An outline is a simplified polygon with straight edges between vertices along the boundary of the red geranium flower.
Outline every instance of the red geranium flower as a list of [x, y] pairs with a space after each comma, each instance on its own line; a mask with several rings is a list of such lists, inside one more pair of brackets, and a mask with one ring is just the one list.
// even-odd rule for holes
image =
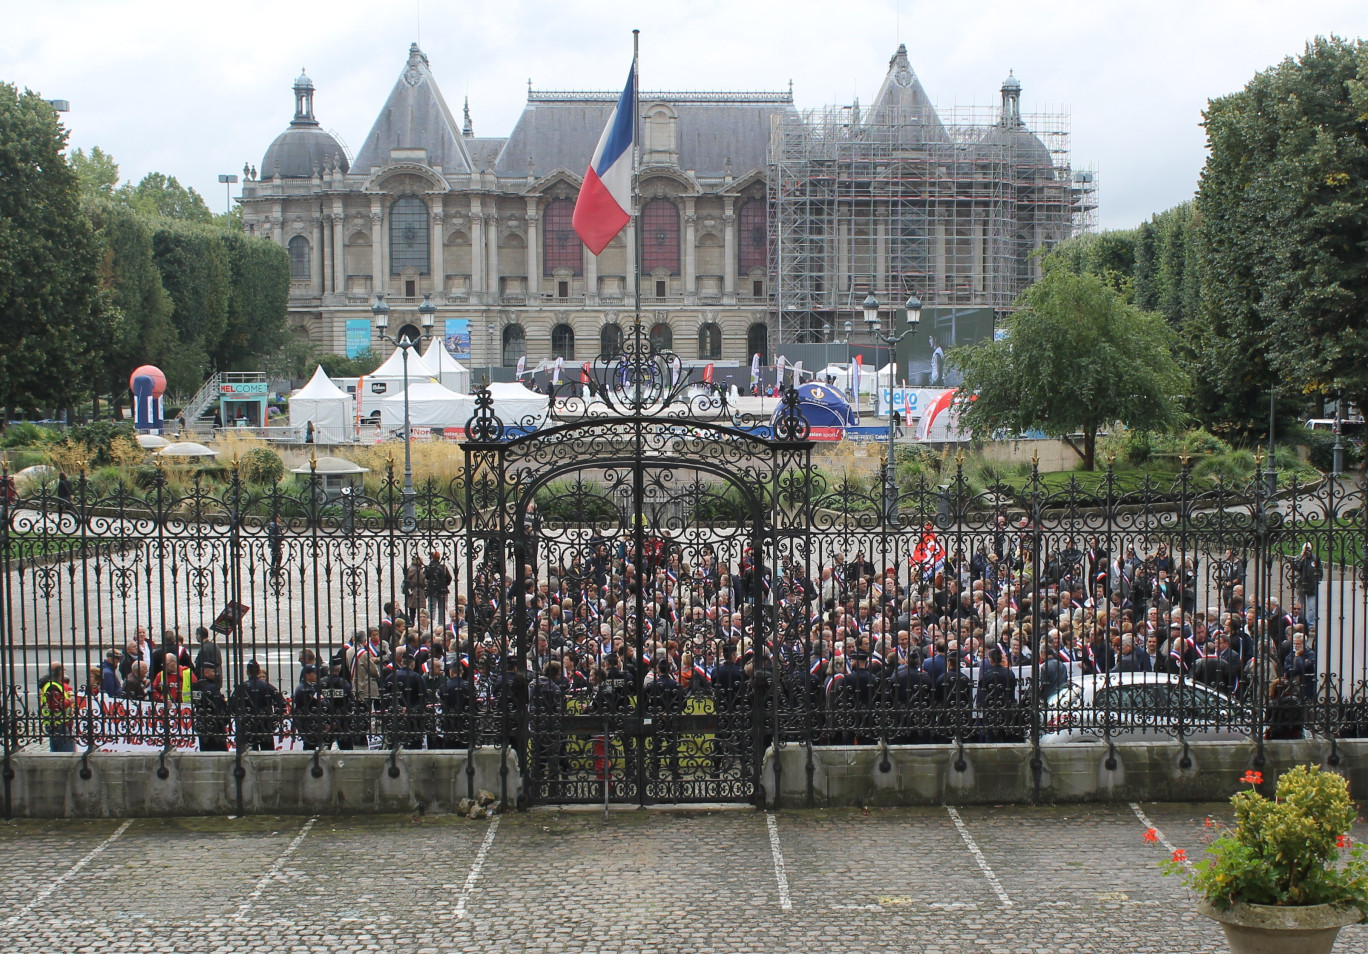
[[1212, 818], [1209, 816], [1207, 816], [1204, 821], [1204, 827], [1209, 828], [1213, 827], [1214, 823]]
[[1184, 849], [1178, 849], [1173, 852], [1172, 861], [1176, 863], [1181, 863], [1186, 862], [1186, 854]]
[[1336, 845], [1340, 849], [1347, 849], [1351, 847], [1352, 842], [1350, 838], [1347, 834], [1342, 834], [1337, 837]]
[[1143, 837], [1147, 843], [1154, 843], [1158, 841], [1158, 838], [1156, 829], [1151, 827], [1146, 830]]
[[1248, 770], [1241, 779], [1242, 783], [1256, 786], [1262, 784], [1263, 780], [1262, 773], [1258, 771]]

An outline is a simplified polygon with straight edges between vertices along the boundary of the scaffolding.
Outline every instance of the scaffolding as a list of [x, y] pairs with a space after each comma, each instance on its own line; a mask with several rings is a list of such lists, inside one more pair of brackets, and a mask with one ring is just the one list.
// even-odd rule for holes
[[1022, 115], [1017, 108], [1020, 87], [1004, 87], [1001, 108], [903, 108], [879, 103], [863, 117], [858, 103], [777, 117], [770, 137], [768, 183], [773, 232], [770, 267], [779, 342], [829, 341], [848, 319], [858, 322], [862, 301], [871, 293], [884, 303], [900, 303], [913, 293], [927, 306], [987, 308], [997, 317], [1011, 310], [1019, 293], [1039, 275], [1037, 251], [1095, 227], [1097, 175], [1094, 170], [1073, 171], [1069, 153], [1069, 116], [1065, 113]]

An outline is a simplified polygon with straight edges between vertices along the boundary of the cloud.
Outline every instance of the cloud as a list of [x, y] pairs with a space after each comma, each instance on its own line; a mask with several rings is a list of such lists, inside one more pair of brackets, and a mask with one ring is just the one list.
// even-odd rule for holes
[[907, 44], [916, 73], [938, 105], [993, 105], [1009, 67], [1022, 81], [1024, 111], [1069, 111], [1074, 164], [1099, 167], [1103, 226], [1125, 228], [1192, 195], [1204, 157], [1200, 113], [1208, 98], [1240, 89], [1255, 73], [1299, 52], [1308, 38], [1329, 32], [1351, 37], [1368, 34], [1368, 4], [1336, 0], [1303, 3], [1153, 0], [1140, 6], [1063, 0], [1047, 5], [992, 0], [976, 6], [903, 0], [777, 0], [665, 2], [508, 0], [464, 4], [338, 0], [323, 7], [291, 8], [256, 2], [214, 6], [154, 0], [73, 0], [59, 4], [7, 2], [0, 45], [0, 78], [73, 103], [65, 120], [74, 146], [99, 145], [116, 156], [125, 177], [136, 180], [151, 170], [174, 175], [219, 208], [224, 196], [215, 176], [256, 163], [293, 114], [291, 83], [303, 65], [317, 84], [316, 114], [353, 149], [362, 142], [403, 66], [409, 43], [418, 38], [454, 111], [469, 91], [477, 135], [507, 136], [523, 107], [528, 78], [540, 89], [615, 89], [631, 58], [631, 28], [641, 28], [643, 84], [649, 89], [785, 89], [791, 78], [800, 109], [873, 97], [899, 39]]

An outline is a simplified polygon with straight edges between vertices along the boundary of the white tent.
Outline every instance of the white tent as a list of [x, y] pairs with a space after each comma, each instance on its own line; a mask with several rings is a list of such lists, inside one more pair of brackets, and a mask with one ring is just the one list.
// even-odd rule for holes
[[[447, 349], [442, 338], [434, 336], [423, 358], [424, 363], [436, 374], [439, 383], [461, 395], [470, 391], [470, 371], [455, 359]], [[412, 365], [409, 370], [412, 376]]]
[[290, 424], [298, 429], [302, 437], [306, 429], [307, 422], [312, 421], [315, 428], [315, 440], [319, 443], [339, 443], [349, 441], [354, 433], [354, 406], [352, 397], [333, 383], [319, 365], [314, 375], [304, 387], [292, 393], [288, 407]]
[[530, 420], [539, 426], [543, 421], [547, 410], [547, 397], [531, 390], [520, 383], [492, 383], [488, 386], [493, 402], [493, 410], [505, 426], [521, 426]]
[[[393, 396], [402, 394], [404, 386], [404, 360], [403, 349], [398, 348], [373, 372], [358, 380], [357, 392], [362, 418], [368, 418], [382, 409], [383, 402]], [[408, 358], [408, 385], [429, 381], [437, 377], [416, 348], [410, 350]]]
[[[812, 379], [819, 383], [831, 383], [843, 392], [849, 394], [852, 388], [854, 368], [855, 364], [831, 364], [815, 373]], [[862, 369], [860, 377], [860, 391], [862, 395], [874, 394], [880, 381], [874, 368], [867, 366]], [[882, 385], [887, 386], [888, 368], [883, 369]]]
[[[463, 427], [474, 411], [475, 402], [472, 396], [458, 394], [434, 381], [424, 381], [417, 383], [411, 383], [408, 392], [410, 422], [414, 428], [440, 428]], [[403, 429], [405, 396], [403, 390], [380, 401], [382, 433], [397, 432]]]

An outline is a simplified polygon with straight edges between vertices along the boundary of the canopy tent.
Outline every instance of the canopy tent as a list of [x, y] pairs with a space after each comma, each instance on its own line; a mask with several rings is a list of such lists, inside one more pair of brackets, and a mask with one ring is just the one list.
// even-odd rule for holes
[[288, 406], [290, 424], [304, 434], [308, 422], [312, 421], [315, 429], [315, 440], [319, 443], [339, 443], [349, 441], [354, 432], [354, 407], [352, 397], [332, 382], [320, 365], [308, 383], [302, 388], [292, 393]]
[[[934, 401], [929, 403], [921, 418], [918, 436], [920, 440], [935, 442], [955, 442], [969, 440], [969, 431], [960, 429], [959, 420], [963, 397], [957, 398], [958, 389], [951, 388], [943, 391]], [[975, 400], [975, 396], [970, 396], [968, 400]]]
[[[435, 381], [423, 381], [411, 384], [408, 390], [409, 416], [413, 427], [437, 428], [463, 427], [474, 411], [475, 403], [473, 396], [457, 394]], [[404, 422], [405, 394], [401, 391], [380, 401], [382, 431], [390, 432], [402, 430]]]
[[[470, 389], [470, 371], [455, 359], [447, 349], [443, 337], [434, 337], [422, 358], [425, 365], [435, 374], [439, 383], [459, 394], [467, 394]], [[411, 364], [410, 369], [411, 381], [413, 369]]]
[[[851, 393], [854, 363], [845, 365], [839, 364], [830, 364], [814, 374], [814, 383], [825, 384], [829, 383], [847, 394]], [[874, 394], [880, 381], [874, 368], [867, 366], [861, 369], [859, 386], [861, 395]], [[882, 385], [886, 387], [888, 379], [888, 369], [886, 365], [883, 371]]]
[[[841, 427], [854, 426], [857, 422], [854, 412], [845, 396], [835, 388], [822, 383], [809, 382], [799, 386], [798, 391], [800, 412], [811, 427]], [[773, 412], [771, 423], [777, 423], [782, 411], [782, 403]]]
[[534, 426], [539, 426], [544, 420], [547, 409], [548, 398], [531, 390], [519, 383], [501, 383], [492, 383], [488, 386], [493, 402], [494, 414], [507, 426], [520, 426], [530, 423]]
[[[404, 386], [404, 349], [396, 348], [386, 360], [373, 372], [358, 380], [357, 392], [361, 417], [368, 418], [381, 411], [384, 401], [392, 396], [402, 394]], [[410, 350], [408, 358], [408, 381], [410, 385], [434, 379], [436, 375], [415, 347]]]

